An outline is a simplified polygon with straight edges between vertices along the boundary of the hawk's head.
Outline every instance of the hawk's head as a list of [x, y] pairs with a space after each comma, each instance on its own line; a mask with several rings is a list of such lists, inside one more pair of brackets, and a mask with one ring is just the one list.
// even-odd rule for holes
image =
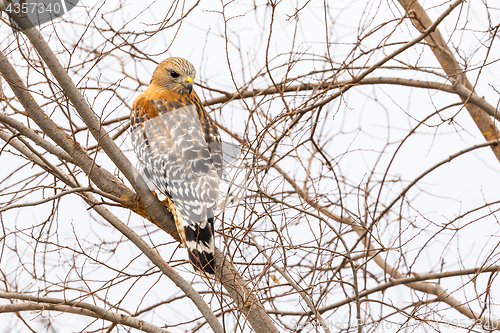
[[170, 57], [161, 62], [154, 71], [151, 82], [152, 83], [177, 93], [182, 94], [190, 94], [193, 88], [192, 83], [196, 75], [196, 71], [193, 65], [188, 61], [179, 57]]

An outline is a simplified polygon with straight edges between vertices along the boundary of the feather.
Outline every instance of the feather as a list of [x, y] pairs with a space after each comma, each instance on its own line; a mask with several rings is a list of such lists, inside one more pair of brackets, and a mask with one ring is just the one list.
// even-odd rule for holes
[[159, 191], [166, 195], [171, 202], [165, 204], [173, 214], [179, 234], [188, 251], [189, 258], [196, 271], [211, 274], [215, 272], [213, 256], [214, 250], [214, 213], [218, 201], [220, 180], [222, 176], [222, 149], [220, 136], [216, 125], [204, 108], [197, 94], [188, 87], [195, 75], [194, 67], [183, 58], [169, 58], [158, 65], [150, 84], [144, 92], [138, 96], [134, 102], [131, 117], [131, 135], [134, 151], [144, 172]]

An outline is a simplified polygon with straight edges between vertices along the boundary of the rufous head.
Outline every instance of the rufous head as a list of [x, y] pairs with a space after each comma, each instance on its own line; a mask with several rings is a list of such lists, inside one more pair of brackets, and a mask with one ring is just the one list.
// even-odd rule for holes
[[193, 65], [188, 61], [179, 57], [171, 57], [164, 60], [158, 65], [153, 74], [151, 81], [151, 83], [179, 94], [190, 94], [193, 88], [192, 83], [196, 75], [196, 71]]

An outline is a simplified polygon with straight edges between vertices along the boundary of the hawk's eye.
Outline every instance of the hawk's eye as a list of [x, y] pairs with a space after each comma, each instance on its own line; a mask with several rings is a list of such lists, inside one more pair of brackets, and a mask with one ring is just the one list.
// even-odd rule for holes
[[180, 76], [180, 74], [173, 70], [171, 72], [170, 70], [170, 75], [174, 78], [176, 78]]

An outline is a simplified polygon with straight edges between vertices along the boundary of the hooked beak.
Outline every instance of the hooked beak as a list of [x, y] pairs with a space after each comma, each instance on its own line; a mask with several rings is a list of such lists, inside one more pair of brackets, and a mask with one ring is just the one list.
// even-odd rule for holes
[[189, 93], [191, 93], [193, 89], [193, 84], [192, 86], [193, 78], [191, 77], [187, 77], [186, 79], [186, 83], [184, 84], [187, 89], [188, 89]]

